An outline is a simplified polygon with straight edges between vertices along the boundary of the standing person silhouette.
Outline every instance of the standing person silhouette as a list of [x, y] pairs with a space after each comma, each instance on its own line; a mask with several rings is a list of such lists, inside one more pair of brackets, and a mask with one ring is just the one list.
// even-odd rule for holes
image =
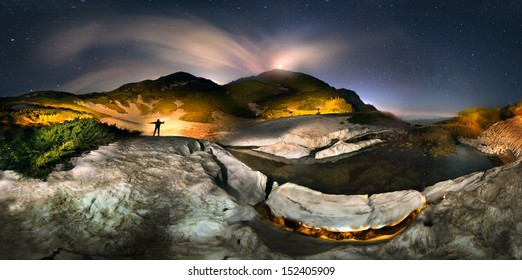
[[155, 135], [157, 131], [158, 136], [160, 136], [160, 128], [161, 124], [163, 124], [166, 122], [161, 122], [158, 118], [156, 122], [151, 122], [151, 124], [155, 124], [155, 128], [153, 136], [155, 136]]

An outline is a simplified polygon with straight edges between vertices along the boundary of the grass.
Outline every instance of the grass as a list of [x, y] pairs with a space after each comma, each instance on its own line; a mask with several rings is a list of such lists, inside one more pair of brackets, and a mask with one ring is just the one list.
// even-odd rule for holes
[[413, 126], [409, 139], [405, 140], [403, 138], [403, 143], [407, 143], [411, 146], [415, 146], [424, 149], [430, 156], [437, 157], [445, 156], [455, 152], [459, 137], [471, 138], [475, 138], [488, 128], [495, 123], [517, 115], [522, 114], [522, 102], [502, 108], [471, 108], [460, 111], [457, 116], [451, 119], [427, 126]]
[[502, 108], [485, 108], [479, 107], [466, 109], [459, 112], [457, 116], [449, 120], [435, 124], [450, 131], [456, 137], [476, 138], [485, 130], [495, 123], [515, 116], [522, 115], [522, 101]]
[[427, 126], [414, 128], [413, 133], [412, 141], [413, 145], [423, 149], [432, 157], [439, 157], [448, 155], [456, 152], [457, 139], [453, 133], [449, 130], [447, 128], [435, 125], [430, 125], [432, 126]]
[[501, 114], [501, 118], [503, 119], [507, 119], [516, 116], [522, 115], [522, 101], [520, 101], [520, 102], [512, 104], [502, 109]]
[[261, 116], [268, 119], [301, 115], [346, 113], [354, 111], [352, 106], [340, 97], [340, 93], [325, 83], [309, 75], [287, 71], [274, 70], [252, 77], [243, 78], [226, 85], [227, 93], [234, 102], [243, 107], [247, 107], [248, 103], [256, 103], [260, 109], [265, 111]]
[[230, 97], [234, 102], [243, 106], [247, 106], [248, 103], [256, 103], [257, 101], [267, 97], [279, 94], [277, 87], [272, 87], [271, 85], [254, 80], [242, 80], [229, 84], [231, 85], [227, 85], [227, 92], [230, 96]]
[[[137, 104], [142, 115], [153, 113], [159, 113], [165, 116], [169, 116], [179, 109], [183, 109], [186, 114], [181, 117], [182, 120], [190, 122], [213, 123], [212, 113], [217, 110], [237, 116], [246, 117], [251, 117], [254, 115], [246, 108], [242, 108], [230, 100], [221, 89], [217, 89], [189, 91], [173, 89], [169, 89], [162, 91], [153, 91], [149, 90], [137, 92], [129, 92], [119, 89], [107, 94], [89, 97], [85, 100], [95, 103], [101, 104], [120, 113], [126, 113], [125, 108], [118, 105], [117, 101], [124, 106], [128, 106], [132, 103]], [[153, 105], [151, 108], [139, 103], [138, 99]], [[178, 106], [179, 103], [183, 104]]]
[[263, 117], [267, 119], [285, 117], [302, 115], [325, 114], [330, 114], [349, 113], [353, 111], [353, 107], [343, 99], [338, 97], [333, 96], [328, 93], [315, 91], [313, 92], [306, 92], [298, 94], [278, 96], [259, 103], [260, 108], [265, 108]]
[[0, 111], [0, 123], [4, 125], [33, 126], [37, 125], [45, 126], [79, 118], [93, 118], [93, 115], [88, 113], [79, 112], [67, 109], [41, 108], [27, 108], [16, 111], [9, 110], [7, 111]]
[[475, 138], [478, 136], [491, 125], [501, 120], [502, 120], [501, 113], [502, 109], [495, 108], [491, 109], [487, 108], [471, 108], [459, 112], [457, 116], [449, 120], [439, 123], [438, 125], [447, 129], [456, 136], [461, 136], [469, 138]]

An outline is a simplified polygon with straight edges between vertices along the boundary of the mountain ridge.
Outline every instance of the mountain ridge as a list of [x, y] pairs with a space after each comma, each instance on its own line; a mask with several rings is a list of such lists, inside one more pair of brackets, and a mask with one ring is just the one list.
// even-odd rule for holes
[[[129, 105], [134, 103], [143, 109], [142, 113], [146, 115], [150, 111], [159, 111], [156, 107], [146, 111], [143, 103], [168, 103], [172, 108], [171, 113], [178, 108], [172, 104], [177, 100], [184, 104], [195, 103], [209, 103], [200, 110], [219, 110], [224, 113], [239, 117], [253, 118], [254, 117], [269, 118], [320, 113], [334, 113], [376, 110], [373, 106], [364, 104], [355, 92], [344, 89], [336, 89], [325, 82], [308, 74], [283, 70], [270, 70], [255, 76], [241, 78], [224, 85], [219, 85], [211, 80], [180, 71], [152, 80], [146, 80], [125, 84], [111, 91], [80, 94], [62, 91], [41, 91], [28, 93], [17, 97], [1, 98], [7, 105], [25, 105], [73, 109], [84, 106], [85, 102], [89, 103], [100, 104], [119, 113], [124, 113]], [[208, 115], [206, 118], [195, 118], [194, 122], [210, 122]], [[270, 110], [273, 115], [257, 114], [261, 111], [266, 112]], [[255, 103], [258, 107], [255, 111], [248, 103]], [[198, 108], [185, 108], [185, 111], [198, 110]], [[199, 100], [186, 100], [196, 96]]]

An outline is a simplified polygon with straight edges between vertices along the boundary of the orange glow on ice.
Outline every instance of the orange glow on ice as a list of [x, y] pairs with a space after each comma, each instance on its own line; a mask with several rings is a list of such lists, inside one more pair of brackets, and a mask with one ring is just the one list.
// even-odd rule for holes
[[311, 236], [322, 239], [348, 242], [367, 243], [389, 240], [403, 232], [415, 219], [424, 207], [422, 207], [415, 210], [398, 223], [392, 226], [388, 226], [377, 229], [369, 229], [360, 231], [346, 232], [333, 231], [328, 229], [315, 227], [308, 225], [282, 217], [277, 217], [271, 216], [270, 219], [278, 226], [288, 231]]

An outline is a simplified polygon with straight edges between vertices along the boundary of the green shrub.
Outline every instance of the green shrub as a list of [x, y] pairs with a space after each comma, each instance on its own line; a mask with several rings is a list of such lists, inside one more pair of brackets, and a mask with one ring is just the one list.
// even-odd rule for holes
[[114, 142], [120, 137], [135, 134], [127, 131], [121, 130], [115, 127], [104, 124], [95, 119], [75, 119], [75, 120], [44, 127], [36, 127], [14, 128], [0, 136], [0, 169], [7, 170], [14, 170], [29, 177], [45, 178], [53, 169], [56, 164], [65, 162], [72, 157], [110, 143]]
[[413, 135], [413, 143], [418, 146], [424, 148], [429, 155], [433, 157], [445, 156], [455, 152], [457, 143], [452, 131], [444, 127], [434, 125], [432, 126], [427, 126], [415, 128]]

